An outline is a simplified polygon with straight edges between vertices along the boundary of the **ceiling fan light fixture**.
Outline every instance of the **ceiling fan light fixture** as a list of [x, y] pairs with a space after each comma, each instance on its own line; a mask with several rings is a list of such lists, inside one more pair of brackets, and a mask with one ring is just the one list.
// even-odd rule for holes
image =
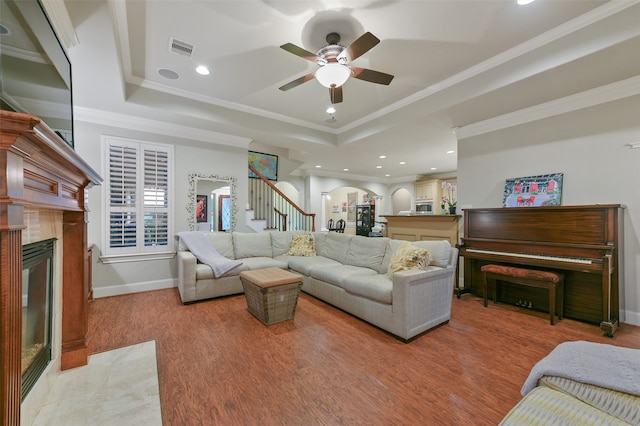
[[342, 86], [348, 79], [351, 74], [350, 68], [344, 65], [332, 62], [325, 65], [316, 71], [315, 77], [320, 84], [328, 88]]

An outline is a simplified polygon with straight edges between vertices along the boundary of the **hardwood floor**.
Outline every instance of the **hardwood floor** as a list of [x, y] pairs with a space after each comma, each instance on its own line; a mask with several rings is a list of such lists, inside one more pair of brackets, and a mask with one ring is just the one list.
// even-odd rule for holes
[[640, 349], [640, 327], [623, 324], [613, 339], [603, 337], [597, 326], [565, 319], [550, 327], [547, 314], [501, 304], [483, 307], [482, 299], [466, 294], [460, 301], [454, 297], [451, 321], [406, 344], [379, 329], [306, 294], [301, 294], [294, 320], [266, 327], [248, 312], [243, 294], [182, 306], [176, 288], [93, 300], [90, 305], [89, 326], [92, 354], [150, 340], [156, 340], [160, 395], [164, 425], [417, 425], [496, 425], [521, 397], [519, 391], [532, 366], [562, 341], [585, 340]]

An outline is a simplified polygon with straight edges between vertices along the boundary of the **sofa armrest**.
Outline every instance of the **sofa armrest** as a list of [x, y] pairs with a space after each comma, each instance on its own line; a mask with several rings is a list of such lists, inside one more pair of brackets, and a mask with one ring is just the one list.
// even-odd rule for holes
[[427, 270], [410, 270], [397, 272], [393, 274], [392, 307], [394, 315], [399, 315], [396, 331], [393, 333], [404, 339], [408, 339], [420, 333], [445, 322], [450, 319], [453, 294], [454, 281], [456, 270], [457, 248], [456, 253], [452, 253], [451, 262], [447, 267]]
[[178, 267], [178, 287], [182, 302], [185, 303], [196, 300], [196, 270], [197, 258], [189, 251], [177, 251]]

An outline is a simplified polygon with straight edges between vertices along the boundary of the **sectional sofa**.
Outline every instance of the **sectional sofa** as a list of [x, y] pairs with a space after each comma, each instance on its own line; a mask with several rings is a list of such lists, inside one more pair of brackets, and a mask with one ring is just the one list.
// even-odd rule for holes
[[[178, 255], [179, 291], [183, 304], [221, 296], [242, 293], [243, 289], [239, 276], [242, 271], [270, 267], [288, 269], [304, 276], [303, 291], [389, 332], [405, 341], [450, 319], [452, 297], [458, 252], [447, 240], [414, 242], [410, 247], [428, 250], [428, 261], [411, 269], [388, 273], [390, 269], [405, 269], [398, 265], [398, 249], [405, 251], [407, 242], [382, 237], [374, 238], [331, 232], [302, 233], [288, 232], [241, 233], [203, 232], [217, 253], [228, 259], [233, 259], [242, 263], [216, 278], [211, 267], [201, 263], [185, 244], [186, 233], [178, 233]], [[309, 253], [294, 247], [303, 238], [313, 240], [313, 250]]]

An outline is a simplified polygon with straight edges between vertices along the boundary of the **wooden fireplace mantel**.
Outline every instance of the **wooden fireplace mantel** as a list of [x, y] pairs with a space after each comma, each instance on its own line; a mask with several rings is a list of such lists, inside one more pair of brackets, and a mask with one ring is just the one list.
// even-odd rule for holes
[[86, 365], [88, 358], [88, 329], [87, 325], [89, 269], [87, 243], [87, 193], [89, 188], [102, 183], [102, 178], [61, 138], [37, 117], [31, 115], [0, 110], [0, 242], [0, 421], [4, 425], [20, 425], [21, 385], [21, 348], [22, 240], [22, 231], [25, 227], [24, 220], [24, 208], [63, 210], [62, 280], [63, 296], [61, 369]]

